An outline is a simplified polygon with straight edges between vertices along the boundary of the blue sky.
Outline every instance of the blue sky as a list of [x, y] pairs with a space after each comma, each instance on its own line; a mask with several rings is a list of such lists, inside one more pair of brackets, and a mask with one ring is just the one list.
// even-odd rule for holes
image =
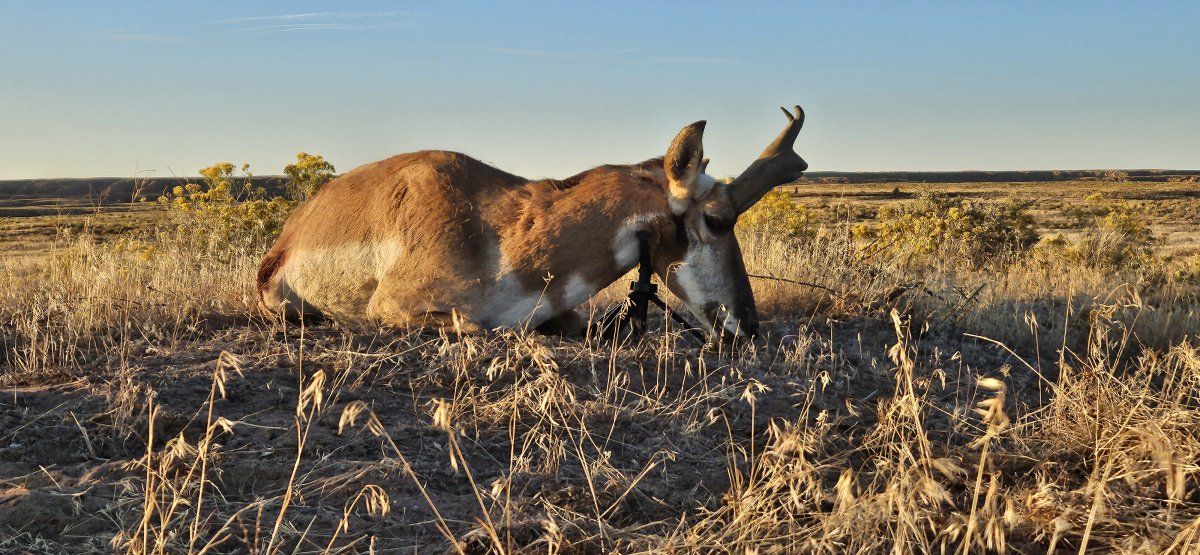
[[131, 175], [139, 169], [158, 175], [194, 175], [201, 166], [218, 161], [249, 162], [257, 174], [277, 173], [298, 150], [322, 153], [342, 171], [393, 154], [427, 148], [457, 149], [527, 177], [564, 176], [597, 164], [631, 162], [659, 155], [680, 126], [707, 118], [706, 145], [714, 174], [736, 173], [752, 159], [784, 123], [777, 106], [802, 103], [809, 116], [797, 148], [815, 170], [903, 170], [1200, 167], [1200, 2], [840, 2], [806, 3], [591, 2], [344, 2], [54, 2], [0, 1], [0, 178]]

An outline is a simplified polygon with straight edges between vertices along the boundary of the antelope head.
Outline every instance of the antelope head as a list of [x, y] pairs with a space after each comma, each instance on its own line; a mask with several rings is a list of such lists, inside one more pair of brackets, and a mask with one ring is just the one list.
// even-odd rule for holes
[[714, 335], [718, 333], [728, 338], [757, 335], [758, 321], [754, 297], [734, 229], [738, 217], [757, 202], [772, 188], [798, 179], [809, 166], [792, 148], [805, 119], [802, 109], [797, 105], [793, 113], [783, 109], [789, 120], [785, 128], [748, 168], [730, 184], [720, 183], [703, 172], [708, 161], [703, 156], [702, 138], [705, 122], [701, 120], [682, 129], [672, 142], [664, 159], [672, 226], [661, 231], [652, 249], [651, 258], [655, 271], [667, 286]]

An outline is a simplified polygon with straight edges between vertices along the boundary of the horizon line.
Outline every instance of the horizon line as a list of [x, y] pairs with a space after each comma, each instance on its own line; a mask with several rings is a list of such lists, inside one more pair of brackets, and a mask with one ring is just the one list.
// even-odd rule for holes
[[[975, 174], [1054, 172], [1080, 173], [1087, 172], [1150, 172], [1164, 174], [1200, 174], [1200, 168], [1191, 169], [1175, 168], [1054, 168], [1048, 169], [995, 170], [977, 169], [942, 170], [902, 170], [898, 169], [882, 170], [827, 170], [807, 171], [803, 177], [824, 176], [832, 174], [948, 174], [954, 173]], [[51, 180], [148, 179], [152, 180], [173, 179], [184, 180], [202, 177], [198, 175], [147, 176], [132, 176], [98, 175], [83, 177], [26, 177], [0, 178], [0, 182]], [[284, 174], [254, 174], [252, 178], [285, 178]], [[729, 174], [721, 177], [733, 177], [737, 174]], [[340, 176], [349, 172], [341, 172], [334, 175]]]

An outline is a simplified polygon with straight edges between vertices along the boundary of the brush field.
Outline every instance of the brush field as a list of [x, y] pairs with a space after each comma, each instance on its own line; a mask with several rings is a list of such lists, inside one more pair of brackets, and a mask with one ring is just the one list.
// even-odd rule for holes
[[[566, 339], [517, 330], [477, 336], [276, 323], [256, 316], [253, 281], [263, 242], [196, 240], [206, 229], [182, 226], [170, 204], [130, 202], [138, 193], [108, 196], [0, 189], [0, 552], [41, 553], [899, 553], [1198, 553], [1200, 537], [1200, 183], [1128, 180], [1001, 183], [806, 183], [787, 189], [788, 229], [746, 228], [739, 232], [759, 304], [763, 336], [742, 349], [700, 344], [657, 318], [642, 341], [619, 345], [600, 337]], [[991, 229], [1037, 232], [1011, 252], [983, 244]], [[622, 279], [585, 307], [595, 315], [620, 301], [628, 287]], [[992, 208], [1012, 201], [1030, 222], [1011, 224]], [[956, 217], [975, 223], [951, 234]]]

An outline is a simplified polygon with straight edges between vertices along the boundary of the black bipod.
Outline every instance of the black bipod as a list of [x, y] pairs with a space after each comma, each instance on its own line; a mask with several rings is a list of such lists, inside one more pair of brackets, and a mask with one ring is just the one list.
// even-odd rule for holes
[[630, 293], [626, 301], [620, 305], [609, 310], [601, 319], [597, 327], [600, 337], [608, 338], [614, 337], [621, 341], [640, 338], [646, 332], [649, 305], [653, 304], [686, 330], [702, 343], [708, 342], [706, 335], [680, 315], [669, 309], [657, 293], [657, 286], [652, 282], [653, 270], [650, 259], [647, 232], [637, 232], [639, 252], [639, 266], [638, 279], [631, 283]]

